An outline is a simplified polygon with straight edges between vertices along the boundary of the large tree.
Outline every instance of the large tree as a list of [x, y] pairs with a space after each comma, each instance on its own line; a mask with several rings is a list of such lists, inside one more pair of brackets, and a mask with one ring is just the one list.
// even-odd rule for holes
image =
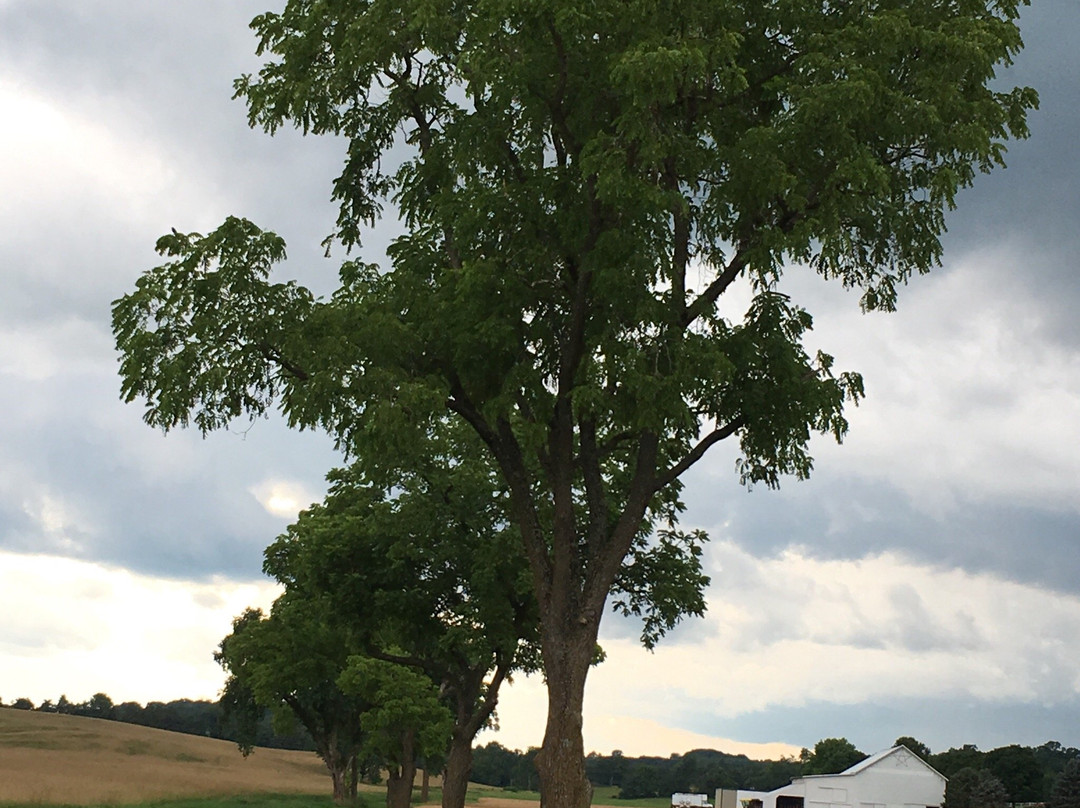
[[989, 751], [984, 758], [985, 768], [1001, 781], [1009, 797], [1009, 802], [1037, 802], [1043, 800], [1044, 772], [1032, 748], [1013, 744]]
[[[1001, 164], [1006, 138], [1024, 135], [1034, 92], [989, 87], [996, 70], [1019, 49], [1018, 0], [690, 0], [659, 2], [540, 0], [360, 0], [348, 3], [289, 0], [284, 10], [254, 20], [265, 67], [236, 84], [253, 124], [271, 131], [287, 124], [344, 138], [347, 159], [333, 189], [341, 208], [332, 240], [353, 246], [390, 200], [404, 225], [385, 268], [345, 262], [338, 292], [319, 301], [301, 286], [269, 282], [270, 266], [285, 256], [281, 239], [237, 218], [207, 236], [175, 233], [158, 242], [169, 263], [149, 272], [113, 311], [126, 399], [147, 399], [147, 421], [166, 429], [193, 420], [205, 430], [266, 409], [276, 395], [294, 425], [325, 427], [372, 474], [424, 440], [447, 414], [468, 424], [485, 444], [507, 487], [539, 606], [549, 712], [539, 766], [544, 804], [585, 808], [591, 791], [583, 766], [582, 698], [602, 616], [612, 588], [647, 571], [625, 561], [643, 540], [642, 522], [673, 523], [679, 511], [679, 477], [725, 438], [739, 442], [741, 480], [776, 485], [783, 475], [807, 476], [812, 467], [807, 443], [815, 430], [843, 437], [843, 403], [862, 394], [858, 376], [832, 373], [832, 358], [803, 347], [812, 316], [776, 288], [783, 270], [818, 274], [860, 290], [864, 309], [892, 309], [899, 285], [939, 263], [945, 212], [977, 172]], [[741, 281], [753, 298], [743, 313], [725, 297]]]

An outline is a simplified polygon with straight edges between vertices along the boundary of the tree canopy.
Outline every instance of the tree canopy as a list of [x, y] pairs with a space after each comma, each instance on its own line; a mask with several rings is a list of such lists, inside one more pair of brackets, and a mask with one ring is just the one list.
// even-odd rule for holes
[[223, 639], [214, 658], [230, 673], [221, 700], [240, 728], [239, 745], [246, 755], [252, 751], [260, 708], [272, 708], [278, 721], [297, 721], [308, 730], [333, 782], [333, 798], [338, 805], [355, 800], [358, 778], [364, 765], [361, 759], [366, 739], [360, 716], [371, 705], [360, 696], [344, 691], [337, 682], [348, 666], [351, 639], [309, 604], [280, 597], [269, 617], [256, 609], [248, 609], [233, 622], [233, 631]]
[[897, 746], [902, 745], [921, 759], [928, 762], [932, 754], [931, 749], [925, 744], [911, 736], [901, 736], [894, 741], [893, 746]]
[[943, 808], [1004, 808], [1009, 799], [1007, 792], [1000, 780], [987, 770], [965, 767], [954, 774], [947, 782]]
[[[397, 663], [435, 682], [452, 716], [450, 736], [443, 749], [412, 741], [425, 760], [445, 760], [443, 806], [463, 806], [471, 766], [473, 738], [492, 719], [501, 685], [515, 671], [532, 671], [538, 667], [537, 608], [516, 533], [505, 517], [505, 492], [500, 492], [482, 455], [462, 442], [447, 441], [440, 450], [400, 468], [385, 488], [368, 484], [355, 468], [337, 470], [330, 475], [331, 487], [323, 503], [310, 508], [266, 550], [265, 570], [285, 586], [286, 596], [312, 604], [352, 639], [354, 650], [374, 661], [350, 663], [360, 671], [376, 662]], [[397, 759], [398, 776], [411, 778], [407, 767]], [[408, 679], [404, 672], [395, 681]]]
[[[236, 217], [208, 235], [172, 233], [157, 243], [168, 263], [146, 273], [113, 310], [125, 399], [145, 398], [147, 422], [167, 429], [192, 421], [205, 431], [279, 404], [295, 426], [325, 428], [376, 483], [454, 419], [475, 431], [505, 485], [539, 607], [550, 716], [538, 762], [546, 804], [583, 808], [590, 802], [581, 740], [582, 698], [601, 618], [613, 588], [632, 577], [634, 553], [664, 541], [685, 549], [694, 537], [676, 531], [681, 475], [723, 439], [739, 442], [741, 480], [776, 485], [783, 475], [809, 475], [811, 433], [845, 434], [844, 404], [863, 395], [859, 375], [834, 371], [832, 357], [803, 346], [813, 317], [777, 287], [783, 271], [812, 272], [859, 290], [864, 310], [892, 309], [901, 284], [939, 263], [945, 212], [977, 173], [1001, 164], [1007, 137], [1023, 137], [1035, 93], [991, 87], [995, 71], [1019, 50], [1018, 0], [861, 0], [828, 4], [793, 0], [687, 0], [677, 3], [372, 0], [347, 4], [289, 0], [283, 11], [254, 19], [264, 68], [235, 84], [254, 124], [271, 132], [284, 125], [343, 137], [347, 156], [332, 191], [341, 208], [328, 245], [354, 246], [392, 203], [404, 226], [383, 268], [345, 260], [338, 291], [321, 301], [299, 284], [270, 282], [271, 267], [286, 255], [282, 239]], [[659, 631], [703, 607], [700, 575], [685, 586], [689, 607], [661, 616]], [[744, 312], [728, 307], [726, 294], [739, 283], [752, 293]]]
[[829, 738], [820, 740], [816, 743], [812, 752], [806, 748], [802, 750], [801, 759], [803, 766], [802, 774], [834, 774], [843, 771], [868, 757], [845, 738]]

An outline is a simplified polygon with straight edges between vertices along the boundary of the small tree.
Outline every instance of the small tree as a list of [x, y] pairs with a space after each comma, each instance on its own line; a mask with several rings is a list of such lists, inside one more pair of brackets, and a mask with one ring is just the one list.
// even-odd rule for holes
[[114, 705], [112, 700], [107, 694], [99, 692], [95, 694], [84, 704], [79, 706], [79, 713], [87, 716], [107, 719], [113, 718]]
[[342, 691], [337, 684], [351, 652], [348, 636], [326, 622], [325, 617], [307, 603], [280, 597], [268, 618], [260, 610], [248, 609], [234, 621], [232, 633], [222, 640], [215, 658], [229, 673], [221, 701], [237, 724], [240, 733], [239, 746], [246, 756], [252, 751], [262, 706], [274, 709], [278, 723], [296, 720], [307, 729], [332, 779], [334, 803], [341, 805], [355, 800], [360, 756], [364, 738], [359, 716], [370, 705], [361, 698]]
[[1005, 788], [999, 779], [987, 770], [966, 767], [954, 773], [948, 780], [943, 808], [1004, 808], [1009, 799]]
[[356, 694], [370, 705], [360, 716], [360, 723], [366, 734], [364, 749], [388, 769], [387, 808], [409, 808], [418, 757], [441, 756], [449, 744], [454, 722], [450, 711], [440, 700], [437, 686], [429, 679], [403, 665], [355, 655], [337, 681], [343, 692]]

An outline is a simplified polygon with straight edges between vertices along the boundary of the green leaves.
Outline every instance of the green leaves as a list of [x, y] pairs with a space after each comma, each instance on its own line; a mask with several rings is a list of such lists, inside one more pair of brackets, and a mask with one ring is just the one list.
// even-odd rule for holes
[[438, 689], [429, 678], [404, 666], [364, 656], [353, 656], [336, 682], [345, 692], [355, 694], [372, 706], [360, 716], [360, 723], [367, 735], [366, 748], [390, 766], [399, 767], [414, 761], [402, 759], [403, 752], [402, 735], [411, 735], [415, 743], [406, 751], [419, 757], [441, 757], [448, 746], [454, 719], [449, 709], [440, 701]]
[[288, 356], [298, 333], [316, 305], [309, 291], [293, 283], [276, 284], [269, 281], [272, 265], [285, 257], [285, 243], [273, 233], [263, 231], [246, 220], [231, 217], [209, 235], [172, 233], [159, 239], [157, 249], [160, 254], [175, 259], [144, 274], [136, 284], [136, 291], [113, 302], [113, 330], [121, 355], [122, 397], [128, 402], [144, 397], [149, 404], [143, 419], [165, 430], [194, 421], [203, 433], [225, 426], [236, 417], [263, 415], [283, 386], [283, 376], [303, 377], [306, 373]]
[[711, 579], [702, 572], [701, 557], [704, 544], [709, 537], [702, 531], [683, 532], [671, 527], [656, 531], [656, 542], [650, 543], [645, 536], [640, 536], [627, 561], [623, 566], [612, 589], [612, 609], [624, 615], [642, 619], [641, 641], [646, 648], [652, 650], [660, 639], [687, 615], [704, 616], [706, 606], [703, 594]]

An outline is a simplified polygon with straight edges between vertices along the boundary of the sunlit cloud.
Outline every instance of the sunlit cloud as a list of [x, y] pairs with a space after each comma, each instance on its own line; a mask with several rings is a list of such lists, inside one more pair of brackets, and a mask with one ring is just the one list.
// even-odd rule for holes
[[279, 518], [295, 519], [301, 510], [307, 508], [319, 498], [306, 489], [302, 484], [291, 481], [275, 479], [262, 481], [249, 489], [266, 511]]
[[143, 701], [183, 698], [216, 698], [225, 676], [211, 655], [231, 627], [231, 620], [249, 606], [267, 609], [279, 591], [272, 583], [238, 584], [222, 580], [194, 583], [137, 575], [125, 570], [53, 556], [0, 553], [0, 614], [20, 614], [20, 621], [4, 621], [0, 628], [0, 653], [5, 659], [3, 700], [21, 697], [56, 700], [63, 693], [76, 702], [103, 691], [115, 700]]

